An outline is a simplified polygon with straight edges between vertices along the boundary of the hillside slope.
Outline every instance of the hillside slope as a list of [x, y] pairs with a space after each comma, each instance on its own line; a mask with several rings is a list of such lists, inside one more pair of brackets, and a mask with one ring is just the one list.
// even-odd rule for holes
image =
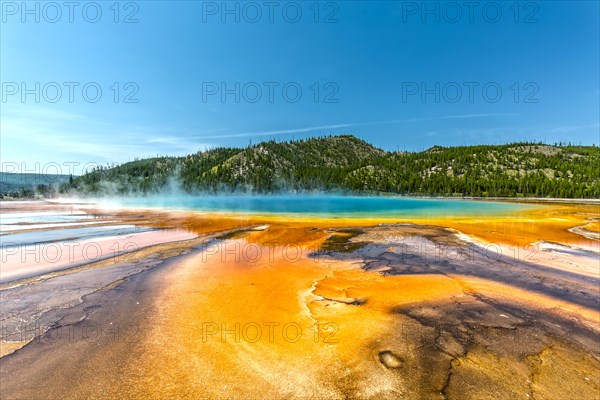
[[36, 192], [40, 194], [47, 195], [55, 194], [59, 186], [68, 182], [73, 178], [69, 175], [64, 175], [37, 173], [16, 173], [0, 172], [0, 198], [9, 197], [31, 197]]
[[592, 146], [572, 146], [523, 143], [450, 147], [437, 146], [422, 152], [386, 152], [352, 136], [346, 135], [288, 142], [263, 142], [247, 148], [218, 148], [181, 157], [164, 157], [139, 160], [111, 168], [102, 168], [91, 172], [62, 187], [63, 192], [73, 191], [84, 194], [135, 194], [159, 192], [175, 188], [190, 192], [239, 191], [257, 193], [269, 193], [279, 191], [298, 191], [331, 190], [359, 193], [383, 192], [416, 195], [522, 197], [600, 198], [600, 148]]

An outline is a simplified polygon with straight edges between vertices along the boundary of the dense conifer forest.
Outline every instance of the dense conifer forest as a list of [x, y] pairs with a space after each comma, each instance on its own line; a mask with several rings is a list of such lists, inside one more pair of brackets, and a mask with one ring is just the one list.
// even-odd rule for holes
[[240, 192], [260, 194], [283, 192], [331, 191], [359, 194], [388, 193], [392, 194], [470, 197], [525, 197], [600, 198], [600, 148], [595, 146], [579, 146], [568, 144], [516, 143], [501, 145], [482, 145], [447, 147], [436, 146], [421, 152], [390, 152], [379, 149], [353, 136], [345, 135], [284, 142], [268, 141], [243, 148], [216, 148], [182, 157], [160, 157], [138, 160], [115, 166], [100, 167], [61, 185], [59, 192], [88, 195], [136, 195], [166, 192], [176, 190], [192, 193]]

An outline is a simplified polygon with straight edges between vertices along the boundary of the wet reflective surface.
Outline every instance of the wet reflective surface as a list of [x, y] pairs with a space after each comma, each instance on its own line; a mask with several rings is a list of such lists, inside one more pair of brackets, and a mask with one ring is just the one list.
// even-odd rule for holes
[[[134, 211], [105, 213], [107, 217], [141, 226], [184, 229], [201, 236], [189, 242], [163, 243], [159, 249], [149, 247], [108, 269], [107, 265], [71, 273], [0, 291], [11, 310], [2, 315], [15, 321], [29, 315], [29, 321], [56, 321], [44, 334], [21, 349], [0, 359], [3, 398], [116, 398], [256, 398], [398, 398], [501, 399], [524, 398], [597, 398], [600, 391], [599, 314], [600, 255], [594, 249], [598, 241], [568, 230], [581, 225], [590, 232], [597, 214], [592, 206], [551, 206], [510, 218], [489, 217], [476, 221], [449, 219], [409, 221], [298, 219], [161, 212], [143, 215]], [[81, 298], [77, 288], [94, 281], [101, 271], [106, 283], [120, 274], [119, 282], [91, 290]], [[61, 284], [61, 292], [81, 301], [68, 307], [51, 285]], [[16, 343], [19, 335], [14, 332], [8, 339]], [[30, 313], [46, 304], [44, 312]]]

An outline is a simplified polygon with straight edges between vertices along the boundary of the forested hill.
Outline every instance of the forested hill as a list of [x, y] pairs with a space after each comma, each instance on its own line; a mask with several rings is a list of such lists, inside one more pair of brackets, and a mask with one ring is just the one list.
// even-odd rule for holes
[[139, 160], [112, 167], [99, 168], [63, 185], [60, 191], [88, 195], [141, 194], [163, 192], [174, 188], [190, 192], [237, 192], [268, 193], [284, 191], [333, 191], [353, 193], [393, 193], [411, 195], [520, 197], [600, 198], [600, 148], [595, 146], [549, 145], [538, 143], [522, 143], [449, 147], [436, 146], [421, 152], [386, 152], [352, 136], [334, 136], [287, 142], [264, 142], [244, 148], [217, 148], [181, 157], [162, 157]]
[[61, 184], [68, 183], [73, 178], [69, 175], [48, 174], [40, 172], [34, 173], [24, 173], [16, 172], [14, 173], [0, 172], [0, 199], [14, 197], [33, 197], [36, 193], [43, 196], [47, 196], [51, 197], [55, 195], [58, 188]]

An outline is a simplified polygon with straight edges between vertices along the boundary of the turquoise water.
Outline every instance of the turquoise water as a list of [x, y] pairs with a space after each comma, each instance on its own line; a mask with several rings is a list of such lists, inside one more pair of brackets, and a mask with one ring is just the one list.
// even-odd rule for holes
[[119, 199], [112, 204], [125, 207], [155, 208], [167, 209], [241, 213], [246, 214], [279, 214], [299, 216], [356, 217], [431, 217], [454, 216], [486, 216], [512, 213], [534, 207], [530, 205], [502, 202], [443, 199], [426, 199], [391, 197], [369, 197], [318, 195], [278, 195], [266, 196], [233, 195], [229, 196], [168, 196]]

